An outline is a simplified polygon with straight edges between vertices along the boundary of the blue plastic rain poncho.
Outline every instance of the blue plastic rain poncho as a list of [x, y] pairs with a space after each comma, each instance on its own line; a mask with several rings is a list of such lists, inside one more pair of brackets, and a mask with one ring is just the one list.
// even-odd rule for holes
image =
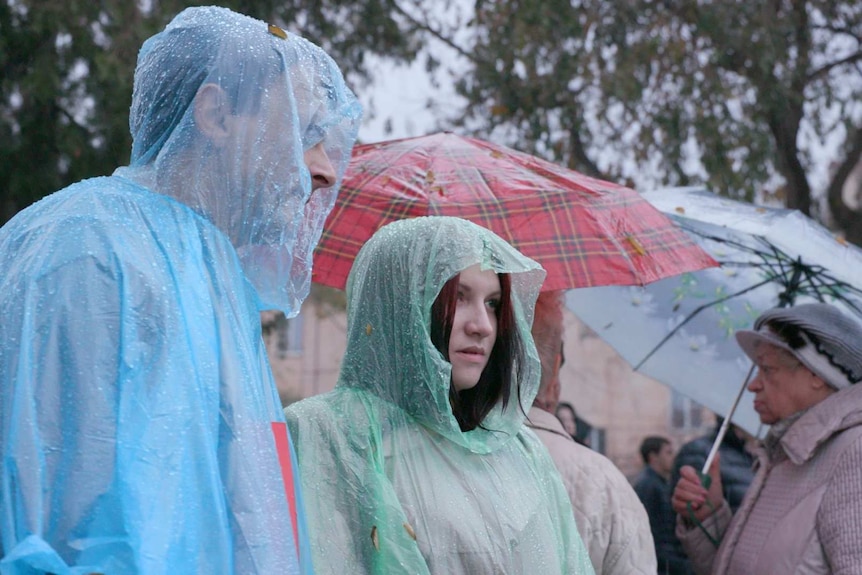
[[[543, 445], [523, 423], [539, 385], [539, 361], [530, 335], [533, 307], [545, 272], [487, 229], [457, 218], [428, 217], [395, 222], [380, 229], [358, 254], [348, 281], [348, 344], [336, 390], [295, 404], [285, 410], [297, 451], [311, 537], [312, 556], [318, 575], [369, 574], [577, 574], [594, 572], [576, 528], [570, 503], [553, 463]], [[446, 281], [474, 263], [510, 276], [516, 330], [525, 348], [524, 360], [518, 364], [506, 410], [499, 402], [476, 429], [463, 433], [452, 411], [449, 397], [451, 365], [431, 342], [430, 327], [431, 308]]]
[[[186, 9], [162, 32], [145, 42], [139, 56], [130, 121], [134, 143], [131, 164], [109, 177], [86, 180], [54, 194], [18, 214], [0, 232], [0, 498], [0, 573], [310, 573], [307, 542], [299, 492], [292, 487], [292, 453], [260, 332], [259, 310], [275, 307], [293, 316], [309, 288], [311, 255], [347, 164], [361, 112], [335, 64], [320, 48], [280, 29], [218, 7]], [[325, 150], [331, 163], [324, 187], [314, 192], [305, 154]]]

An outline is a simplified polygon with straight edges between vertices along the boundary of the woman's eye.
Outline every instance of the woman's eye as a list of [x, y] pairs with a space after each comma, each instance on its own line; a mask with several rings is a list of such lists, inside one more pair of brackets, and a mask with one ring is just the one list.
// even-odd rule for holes
[[490, 308], [494, 310], [498, 309], [500, 305], [500, 300], [495, 298], [496, 299], [490, 299], [486, 301], [486, 305]]

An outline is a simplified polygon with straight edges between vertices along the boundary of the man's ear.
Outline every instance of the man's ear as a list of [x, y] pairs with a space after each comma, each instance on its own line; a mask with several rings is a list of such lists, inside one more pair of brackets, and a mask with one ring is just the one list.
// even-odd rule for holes
[[555, 411], [560, 398], [561, 387], [559, 375], [559, 356], [554, 367], [554, 372], [552, 376], [548, 378], [542, 376], [543, 382], [535, 399], [533, 404], [551, 413]]
[[556, 373], [549, 383], [546, 396], [551, 402], [555, 407], [558, 402], [561, 394], [561, 387], [559, 373], [559, 368]]
[[229, 108], [224, 90], [216, 84], [206, 83], [198, 91], [194, 100], [194, 119], [199, 131], [217, 146], [222, 146], [230, 134], [228, 117], [229, 113]]

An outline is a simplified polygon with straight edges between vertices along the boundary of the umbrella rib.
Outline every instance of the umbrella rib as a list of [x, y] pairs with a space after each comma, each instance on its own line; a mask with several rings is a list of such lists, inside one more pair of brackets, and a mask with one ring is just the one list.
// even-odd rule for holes
[[[768, 253], [752, 248], [749, 244], [738, 240], [720, 236], [704, 231], [698, 229], [690, 224], [678, 220], [680, 226], [688, 232], [695, 234], [705, 239], [739, 248], [742, 251], [746, 251], [763, 257]], [[789, 256], [779, 249], [762, 235], [754, 233], [746, 233], [753, 238], [759, 240], [767, 246], [777, 260], [785, 259], [791, 259]]]
[[[842, 295], [836, 288], [839, 288], [856, 293], [858, 295], [862, 295], [862, 291], [851, 285], [833, 278], [827, 274], [817, 274], [807, 277], [814, 288], [818, 296], [819, 301], [823, 302], [822, 293], [818, 287], [829, 291], [831, 296], [839, 300], [862, 316], [862, 309], [852, 300]], [[829, 284], [823, 279], [830, 279]]]
[[[792, 271], [796, 269], [796, 265], [797, 260], [793, 259], [782, 251], [778, 249], [775, 245], [770, 242], [764, 240], [771, 250], [776, 261], [781, 270], [781, 277], [786, 278], [789, 271], [786, 265], [789, 261]], [[791, 287], [786, 284], [785, 282], [785, 287]]]
[[842, 301], [846, 305], [852, 309], [860, 316], [862, 316], [862, 309], [854, 302], [850, 299], [843, 296], [839, 294], [834, 294], [836, 299]]
[[[687, 231], [695, 234], [705, 239], [737, 248], [741, 251], [745, 251], [763, 257], [766, 253], [751, 247], [749, 244], [737, 240], [719, 236], [699, 230], [681, 223], [681, 227]], [[761, 240], [775, 252], [775, 247], [762, 236], [755, 234], [751, 234], [751, 237]], [[779, 253], [783, 254], [780, 250]], [[778, 258], [778, 254], [775, 254]]]
[[[796, 269], [797, 265], [797, 260], [792, 258], [764, 237], [759, 235], [754, 237], [767, 246], [768, 251], [763, 251], [747, 248], [750, 252], [761, 259], [762, 264], [755, 266], [765, 270], [770, 274], [769, 279], [782, 286], [786, 294], [790, 288], [793, 281], [788, 275], [790, 271]], [[798, 293], [798, 285], [797, 288], [793, 293]], [[786, 267], [789, 262], [790, 270]]]
[[766, 263], [762, 262], [746, 261], [718, 260], [720, 267], [729, 267], [750, 268], [767, 269], [771, 269], [771, 264]]
[[[766, 281], [756, 287], [775, 280], [786, 288], [791, 288], [788, 275], [797, 267], [797, 260], [792, 258], [763, 236], [754, 234], [752, 236], [764, 244], [768, 250], [759, 250], [743, 242], [704, 232], [680, 221], [680, 227], [705, 239], [730, 246], [759, 258], [761, 262], [720, 261], [721, 267], [749, 267], [763, 270], [769, 274]], [[862, 291], [849, 284], [837, 280], [822, 272], [826, 270], [823, 266], [800, 263], [811, 289], [796, 285], [795, 293], [807, 295], [823, 301], [823, 291], [828, 290], [831, 296], [843, 302], [862, 316], [862, 309], [850, 299], [840, 294], [836, 288], [853, 292], [862, 296]], [[724, 300], [719, 299], [696, 310], [686, 320], [667, 335], [635, 368], [636, 369], [642, 365], [683, 325], [697, 313]], [[828, 278], [829, 282], [823, 280]]]
[[700, 306], [693, 311], [676, 326], [655, 346], [650, 351], [633, 369], [637, 370], [657, 352], [659, 348], [671, 338], [680, 329], [702, 311], [708, 308], [723, 302], [727, 300], [744, 294], [772, 282], [772, 279], [767, 279], [757, 284], [755, 284], [737, 292], [725, 296]]
[[835, 289], [839, 289], [852, 292], [858, 295], [862, 296], [862, 290], [859, 289], [845, 282], [826, 276], [827, 278], [831, 280], [831, 283], [827, 283], [820, 277], [816, 278], [821, 286], [833, 292], [831, 295], [837, 296], [841, 294], [835, 293]]
[[762, 268], [773, 268], [777, 263], [781, 268], [781, 273], [775, 275], [783, 277], [787, 274], [783, 264], [787, 261], [792, 261], [790, 257], [762, 236], [752, 234], [752, 236], [765, 244], [769, 249], [769, 251], [761, 251], [743, 242], [718, 236], [700, 231], [688, 226], [681, 225], [684, 229], [705, 239], [733, 247], [757, 257], [761, 259], [762, 263], [758, 264], [751, 262], [744, 263], [730, 262], [721, 262], [723, 267], [726, 263], [733, 265], [746, 266]]

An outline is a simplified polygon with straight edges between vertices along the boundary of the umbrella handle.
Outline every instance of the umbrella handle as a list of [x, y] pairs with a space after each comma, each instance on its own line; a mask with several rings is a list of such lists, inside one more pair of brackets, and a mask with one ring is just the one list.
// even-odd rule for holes
[[707, 490], [709, 487], [709, 482], [704, 482], [704, 477], [711, 479], [709, 476], [709, 469], [728, 430], [731, 423], [731, 420], [754, 371], [755, 366], [753, 362], [741, 387], [720, 428], [702, 469], [700, 474], [701, 482]]
[[[722, 442], [729, 428], [732, 418], [753, 373], [755, 367], [753, 362], [748, 373], [739, 391], [720, 428], [702, 469], [699, 473], [700, 484], [708, 491], [712, 483], [712, 478], [709, 473], [709, 469]], [[714, 546], [718, 549], [720, 542], [720, 536], [715, 536], [709, 532], [706, 528], [695, 516], [691, 501], [688, 505], [689, 517], [707, 537]], [[706, 503], [713, 511], [715, 510], [707, 497]]]
[[[698, 520], [695, 514], [692, 502], [690, 500], [687, 504], [688, 518], [694, 524], [703, 532], [716, 549], [720, 546], [720, 540], [721, 536], [717, 534], [713, 535], [704, 525], [701, 521]], [[711, 484], [712, 478], [707, 474], [703, 473], [699, 473], [700, 481], [704, 488], [708, 490]], [[715, 511], [715, 509], [707, 497], [705, 504], [711, 509], [711, 513]]]

